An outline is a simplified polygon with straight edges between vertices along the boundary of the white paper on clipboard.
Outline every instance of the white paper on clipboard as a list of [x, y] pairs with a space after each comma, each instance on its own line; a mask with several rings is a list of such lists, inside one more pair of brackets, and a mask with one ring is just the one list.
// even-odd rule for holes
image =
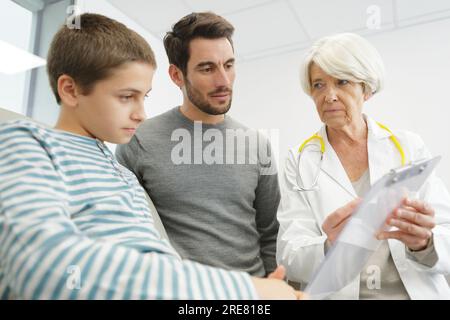
[[332, 247], [328, 251], [324, 260], [313, 275], [305, 290], [311, 299], [326, 299], [329, 295], [342, 289], [357, 277], [371, 256], [382, 242], [376, 239], [376, 234], [382, 227], [387, 217], [400, 203], [405, 196], [411, 196], [419, 190], [434, 169], [442, 157], [438, 156], [428, 160], [417, 161], [410, 165], [393, 170], [384, 176], [374, 184], [344, 228]]

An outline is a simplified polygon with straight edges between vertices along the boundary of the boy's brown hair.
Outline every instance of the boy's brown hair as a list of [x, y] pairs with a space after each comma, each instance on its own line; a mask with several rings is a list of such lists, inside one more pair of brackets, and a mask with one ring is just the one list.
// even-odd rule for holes
[[73, 78], [84, 94], [89, 94], [93, 88], [96, 82], [107, 78], [114, 69], [127, 62], [146, 62], [156, 69], [156, 62], [154, 54], [151, 48], [144, 38], [121, 23], [102, 15], [89, 13], [79, 15], [80, 28], [69, 29], [66, 25], [61, 27], [54, 37], [50, 46], [47, 59], [47, 71], [50, 84], [59, 105], [61, 101], [57, 86], [58, 79], [61, 75], [65, 74]]
[[170, 63], [176, 66], [182, 71], [183, 75], [187, 75], [187, 66], [190, 56], [189, 45], [192, 40], [196, 38], [217, 39], [226, 37], [233, 47], [232, 37], [234, 32], [234, 27], [226, 20], [222, 17], [211, 12], [202, 12], [200, 13], [192, 13], [184, 17], [173, 26], [172, 31], [167, 32], [164, 38], [164, 45]]

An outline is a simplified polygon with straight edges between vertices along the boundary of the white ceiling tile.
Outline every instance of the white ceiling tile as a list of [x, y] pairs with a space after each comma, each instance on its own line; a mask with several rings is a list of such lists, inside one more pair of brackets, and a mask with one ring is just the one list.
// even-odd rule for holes
[[275, 0], [229, 0], [225, 1], [221, 0], [184, 0], [190, 7], [194, 11], [199, 11], [197, 12], [206, 11], [212, 11], [218, 14], [222, 14], [233, 13], [237, 11], [257, 6], [271, 2]]
[[147, 1], [149, 0], [107, 0], [113, 5], [125, 13], [131, 18], [136, 21], [151, 32], [156, 35], [162, 32], [162, 30], [169, 30], [174, 23], [184, 16], [190, 13], [190, 8], [181, 0]]
[[256, 8], [243, 11], [225, 16], [235, 27], [234, 43], [237, 56], [243, 56], [260, 52], [278, 47], [281, 47], [308, 40], [297, 21], [295, 16], [283, 0], [280, 2], [275, 2]]
[[376, 6], [379, 11], [380, 23], [381, 28], [392, 25], [393, 19], [392, 0], [325, 0], [313, 2], [305, 0], [291, 0], [290, 2], [309, 35], [313, 38], [317, 38], [323, 36], [340, 32], [355, 31], [361, 31], [368, 30], [367, 22], [373, 15], [373, 11], [368, 13], [369, 7]]
[[450, 16], [450, 1], [446, 0], [430, 0], [426, 1], [420, 0], [397, 0], [396, 3], [397, 3], [398, 19], [401, 21], [409, 20], [420, 21], [426, 20], [434, 17], [438, 17], [443, 15]]
[[[174, 23], [184, 16], [193, 11], [213, 11], [223, 16], [233, 24], [235, 28], [234, 40], [237, 58], [247, 60], [303, 49], [310, 46], [310, 41], [322, 36], [347, 31], [368, 35], [374, 33], [394, 30], [398, 27], [439, 19], [450, 18], [450, 0], [323, 0], [319, 1], [303, 0], [173, 0], [158, 1], [137, 0], [107, 0], [112, 4], [141, 25], [154, 35], [161, 39]], [[372, 5], [379, 9], [381, 29], [373, 30], [367, 27], [367, 22], [373, 14], [367, 11]], [[394, 12], [398, 20], [394, 22]]]

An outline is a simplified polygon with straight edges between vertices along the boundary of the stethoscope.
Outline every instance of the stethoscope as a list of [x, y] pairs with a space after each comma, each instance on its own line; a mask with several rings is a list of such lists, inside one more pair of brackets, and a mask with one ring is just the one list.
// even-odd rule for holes
[[[299, 147], [298, 152], [299, 153], [297, 167], [297, 174], [300, 179], [296, 179], [297, 185], [293, 188], [298, 191], [313, 191], [318, 189], [318, 181], [320, 173], [322, 166], [325, 149], [325, 143], [323, 138], [317, 132], [315, 134], [303, 142], [301, 146]], [[312, 184], [309, 186], [305, 186], [302, 180], [302, 185], [300, 185], [299, 180], [301, 181], [301, 174], [300, 165], [303, 152], [308, 146], [312, 146], [309, 142], [316, 139], [319, 140], [320, 144], [320, 154], [321, 152], [318, 168], [313, 180]], [[390, 139], [400, 154], [401, 158], [401, 164], [403, 167], [406, 163], [405, 153], [397, 138], [390, 129], [380, 123], [377, 122], [378, 126], [383, 129], [390, 133]]]

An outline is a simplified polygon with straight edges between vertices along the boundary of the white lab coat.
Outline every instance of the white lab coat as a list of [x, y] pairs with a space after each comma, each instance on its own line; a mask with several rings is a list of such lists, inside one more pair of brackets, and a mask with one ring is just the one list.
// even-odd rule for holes
[[[325, 151], [321, 170], [318, 181], [318, 190], [306, 192], [295, 191], [297, 174], [298, 146], [290, 150], [286, 162], [285, 172], [281, 179], [281, 188], [282, 196], [278, 214], [280, 226], [277, 242], [277, 262], [286, 267], [288, 280], [302, 283], [302, 289], [324, 258], [324, 246], [326, 236], [321, 227], [326, 217], [337, 209], [357, 197], [352, 185], [337, 155], [328, 141], [325, 126], [318, 132], [324, 139]], [[433, 230], [433, 238], [435, 249], [438, 255], [438, 262], [431, 268], [415, 262], [406, 255], [406, 247], [402, 242], [395, 240], [388, 240], [390, 251], [403, 283], [411, 299], [450, 299], [450, 290], [444, 275], [450, 274], [450, 196], [442, 181], [432, 174], [419, 192], [419, 198], [431, 204], [436, 213], [436, 226]], [[368, 156], [371, 185], [393, 168], [399, 167], [401, 163], [400, 153], [389, 138], [391, 134], [377, 125], [375, 121], [365, 115], [368, 125]], [[431, 157], [419, 135], [404, 131], [393, 131], [405, 152], [407, 162]], [[360, 278], [359, 276], [347, 286], [329, 298], [333, 299], [359, 299]], [[316, 171], [313, 162], [308, 160], [308, 153], [311, 148], [306, 148], [302, 160], [302, 167], [305, 160], [308, 170], [302, 171], [302, 175], [311, 175], [307, 180], [312, 182], [312, 176]], [[320, 143], [316, 138], [309, 143]]]

